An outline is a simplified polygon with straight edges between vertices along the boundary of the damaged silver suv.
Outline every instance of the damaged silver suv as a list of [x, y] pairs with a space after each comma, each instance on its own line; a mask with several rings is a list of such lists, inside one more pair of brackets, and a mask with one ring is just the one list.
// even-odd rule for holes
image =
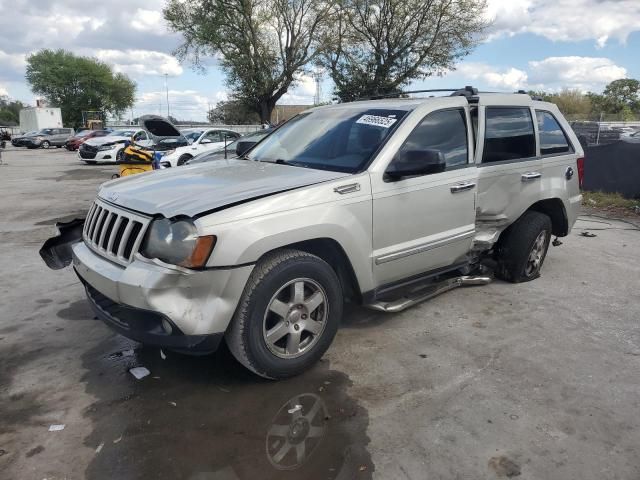
[[293, 118], [239, 158], [132, 176], [103, 184], [85, 220], [61, 226], [61, 237], [48, 248], [49, 261], [71, 245], [74, 266], [96, 314], [113, 329], [134, 340], [187, 352], [212, 352], [224, 338], [234, 356], [251, 371], [268, 378], [283, 378], [298, 374], [317, 362], [334, 339], [346, 299], [382, 311], [396, 312], [458, 285], [487, 283], [491, 274], [515, 283], [538, 278], [552, 236], [566, 236], [574, 223], [581, 197], [579, 186], [583, 165], [581, 144], [555, 105], [534, 100], [525, 94], [481, 94], [469, 87], [445, 97], [379, 99], [314, 108]]

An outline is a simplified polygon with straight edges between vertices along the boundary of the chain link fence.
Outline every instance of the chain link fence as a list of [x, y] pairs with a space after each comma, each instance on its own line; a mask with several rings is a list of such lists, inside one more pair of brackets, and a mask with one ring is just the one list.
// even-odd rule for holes
[[569, 114], [564, 116], [572, 127], [579, 139], [583, 147], [595, 145], [607, 145], [633, 136], [635, 133], [640, 132], [640, 115], [635, 115], [631, 116], [623, 113], [603, 113], [599, 114]]

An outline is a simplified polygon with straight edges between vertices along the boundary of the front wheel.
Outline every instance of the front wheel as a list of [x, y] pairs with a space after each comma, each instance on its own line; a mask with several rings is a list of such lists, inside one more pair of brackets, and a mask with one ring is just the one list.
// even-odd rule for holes
[[125, 154], [124, 153], [124, 149], [120, 149], [116, 154], [116, 162], [120, 163], [124, 162], [125, 157], [124, 159]]
[[49, 141], [46, 141], [46, 140], [41, 143], [41, 148], [46, 149], [47, 149], [51, 146], [50, 145]]
[[192, 158], [192, 156], [188, 154], [184, 154], [180, 156], [177, 162], [177, 166], [182, 166], [184, 163]]
[[540, 272], [548, 251], [552, 230], [552, 224], [550, 219], [547, 215], [534, 211], [528, 211], [508, 228], [502, 235], [498, 243], [497, 254], [498, 267], [496, 271], [497, 276], [505, 280], [515, 283], [530, 281], [540, 276]]
[[248, 281], [226, 337], [229, 349], [240, 363], [257, 374], [266, 378], [280, 379], [298, 375], [316, 363], [329, 347], [337, 331], [343, 308], [343, 297], [339, 279], [331, 266], [317, 256], [297, 250], [280, 250], [268, 254], [257, 264]]

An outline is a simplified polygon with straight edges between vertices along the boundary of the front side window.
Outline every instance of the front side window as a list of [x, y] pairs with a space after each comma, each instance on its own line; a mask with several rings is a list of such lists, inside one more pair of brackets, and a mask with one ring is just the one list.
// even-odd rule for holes
[[366, 166], [380, 146], [401, 121], [408, 111], [377, 108], [355, 107], [351, 105], [341, 108], [329, 108], [301, 114], [295, 117], [277, 129], [250, 151], [246, 158], [252, 160], [272, 162], [302, 167], [352, 173], [358, 172]]
[[525, 107], [486, 107], [485, 139], [482, 163], [509, 161], [516, 161], [536, 157], [536, 147], [534, 127], [530, 109]]
[[421, 122], [411, 133], [401, 148], [397, 157], [401, 159], [403, 151], [426, 151], [430, 150], [443, 153], [446, 164], [445, 170], [449, 170], [468, 164], [468, 148], [467, 129], [465, 113], [464, 109], [452, 109], [433, 112], [426, 116]]
[[562, 129], [555, 118], [550, 112], [542, 111], [536, 111], [540, 142], [540, 147], [541, 155], [555, 155], [572, 152], [572, 148]]
[[220, 131], [211, 131], [206, 134], [203, 139], [206, 139], [214, 143], [221, 142], [222, 140]]

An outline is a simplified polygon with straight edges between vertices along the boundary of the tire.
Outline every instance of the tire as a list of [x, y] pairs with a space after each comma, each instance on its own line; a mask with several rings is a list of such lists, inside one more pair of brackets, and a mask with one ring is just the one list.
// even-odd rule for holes
[[[247, 368], [260, 376], [271, 379], [282, 379], [297, 375], [308, 369], [319, 360], [329, 347], [337, 331], [343, 308], [343, 295], [339, 280], [335, 272], [325, 261], [314, 255], [297, 250], [285, 249], [275, 251], [263, 257], [255, 267], [249, 279], [225, 337], [230, 350], [237, 360]], [[272, 332], [272, 341], [267, 340], [267, 332]], [[294, 296], [294, 292], [302, 291], [302, 295]], [[316, 330], [315, 335], [308, 327]]]
[[534, 211], [527, 211], [503, 233], [498, 243], [497, 252], [497, 263], [496, 276], [504, 280], [514, 283], [526, 282], [538, 278], [548, 250], [552, 231], [552, 224], [550, 219], [547, 215]]
[[188, 154], [184, 154], [180, 156], [177, 162], [177, 166], [180, 166], [184, 164], [184, 163], [194, 157]]
[[51, 146], [50, 145], [49, 141], [44, 140], [41, 144], [41, 148], [46, 149], [47, 149]]
[[124, 159], [124, 149], [120, 149], [116, 154], [116, 162], [122, 162]]

